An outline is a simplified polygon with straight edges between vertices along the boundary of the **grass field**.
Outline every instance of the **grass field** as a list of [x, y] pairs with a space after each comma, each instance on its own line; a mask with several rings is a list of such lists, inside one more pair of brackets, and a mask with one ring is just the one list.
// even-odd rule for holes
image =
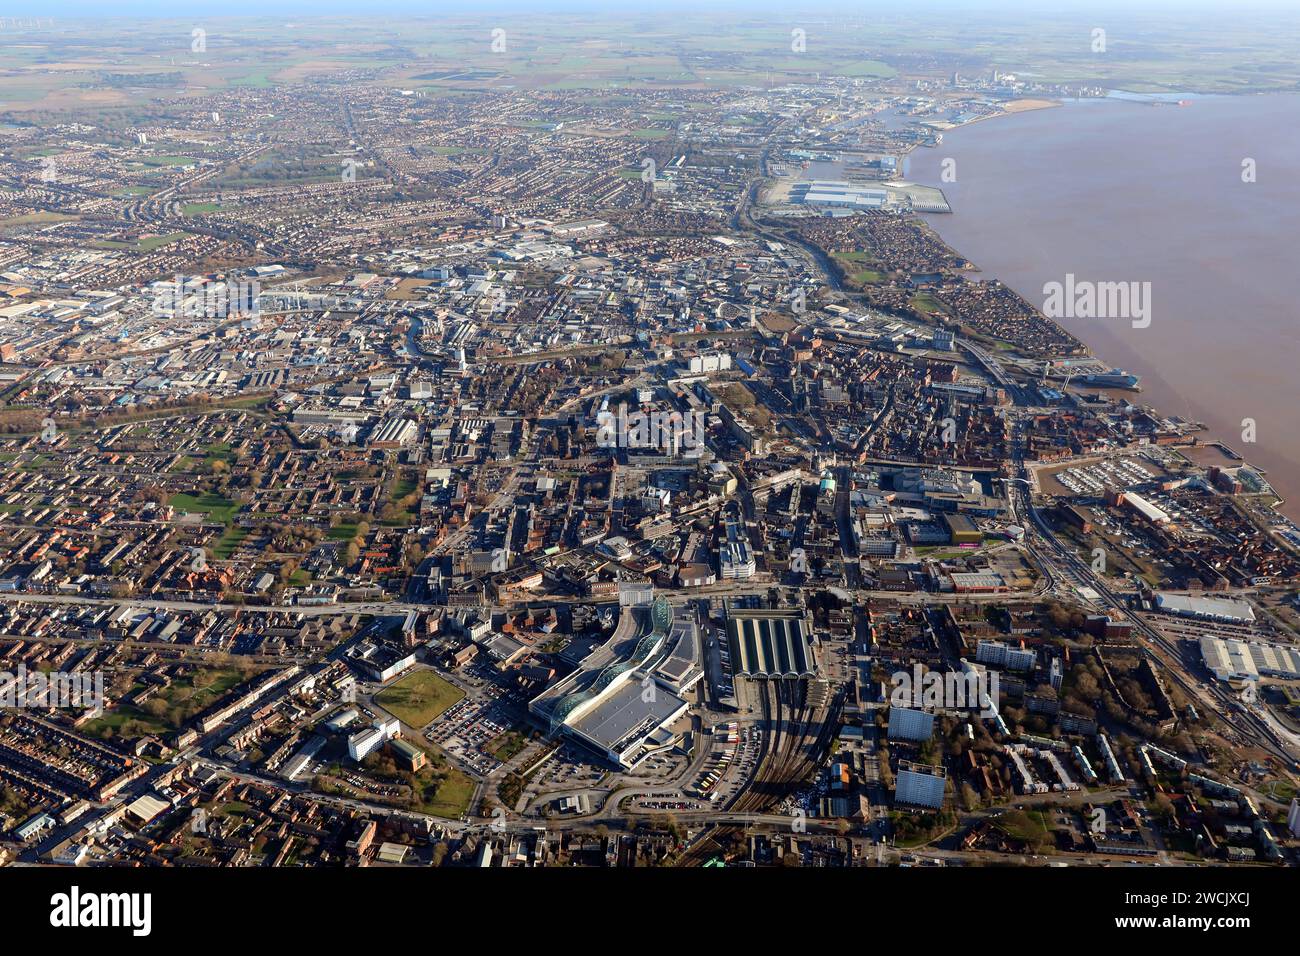
[[494, 741], [488, 751], [497, 759], [505, 763], [523, 750], [527, 744], [528, 740], [526, 733], [519, 730], [509, 730]]
[[187, 216], [193, 216], [216, 212], [222, 208], [219, 204], [211, 202], [197, 202], [187, 204], [182, 207], [182, 215]]
[[237, 527], [229, 527], [213, 548], [214, 556], [220, 560], [229, 560], [241, 544], [250, 535], [246, 529]]
[[438, 785], [436, 791], [431, 797], [426, 790], [420, 810], [432, 815], [453, 819], [458, 818], [467, 811], [475, 789], [474, 781], [464, 773], [448, 765], [446, 775]]
[[845, 273], [845, 277], [849, 282], [858, 286], [878, 283], [884, 280], [884, 274], [878, 270], [868, 267], [876, 264], [867, 252], [858, 251], [834, 253], [834, 258], [839, 262]]
[[144, 158], [141, 162], [147, 166], [159, 167], [164, 166], [178, 166], [191, 165], [195, 163], [195, 159], [185, 156], [165, 155]]
[[374, 697], [374, 701], [409, 726], [421, 729], [465, 696], [462, 691], [430, 670], [418, 670], [397, 681]]
[[924, 294], [919, 294], [912, 297], [910, 304], [919, 311], [926, 312], [942, 312], [946, 311], [941, 303], [930, 295]]
[[7, 228], [34, 225], [41, 225], [78, 219], [78, 217], [46, 211], [42, 211], [6, 218], [0, 220], [0, 228]]
[[211, 520], [226, 524], [230, 524], [240, 505], [233, 500], [209, 493], [204, 493], [199, 495], [179, 494], [172, 497], [169, 502], [170, 506], [179, 511], [206, 514]]
[[997, 820], [996, 826], [1009, 836], [1042, 850], [1052, 843], [1051, 831], [1047, 824], [1047, 815], [1041, 811], [1010, 811]]
[[[100, 738], [113, 737], [133, 739], [143, 736], [164, 734], [179, 727], [183, 721], [209, 707], [240, 682], [243, 676], [239, 669], [228, 667], [201, 668], [176, 680], [169, 686], [160, 690], [143, 706], [147, 708], [154, 706], [152, 701], [159, 701], [166, 705], [165, 712], [156, 715], [128, 704], [121, 704], [102, 716], [87, 723], [83, 729], [89, 735]], [[137, 693], [144, 685], [138, 684], [131, 688], [131, 693]], [[196, 686], [197, 681], [205, 686]]]
[[189, 234], [184, 232], [176, 232], [163, 235], [157, 235], [143, 238], [133, 243], [119, 240], [101, 240], [88, 244], [94, 248], [109, 249], [122, 249], [143, 252], [150, 252], [176, 241], [184, 238]]

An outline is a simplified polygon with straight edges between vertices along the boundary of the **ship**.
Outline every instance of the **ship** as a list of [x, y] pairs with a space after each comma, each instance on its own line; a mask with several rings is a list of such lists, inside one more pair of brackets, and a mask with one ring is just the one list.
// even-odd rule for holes
[[1082, 375], [1079, 380], [1082, 384], [1102, 388], [1116, 388], [1134, 391], [1140, 391], [1139, 383], [1141, 378], [1134, 374], [1126, 372], [1120, 369], [1112, 369], [1106, 372], [1090, 373]]

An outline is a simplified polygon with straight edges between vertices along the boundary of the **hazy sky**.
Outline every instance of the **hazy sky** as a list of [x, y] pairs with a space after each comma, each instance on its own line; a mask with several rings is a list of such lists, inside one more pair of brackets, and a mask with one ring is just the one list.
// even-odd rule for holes
[[347, 14], [359, 15], [400, 13], [427, 16], [443, 13], [484, 13], [506, 11], [578, 11], [627, 9], [642, 13], [676, 8], [703, 9], [735, 9], [751, 12], [769, 8], [774, 16], [812, 10], [850, 10], [860, 13], [878, 12], [895, 17], [916, 11], [1035, 11], [1045, 13], [1126, 11], [1146, 10], [1179, 13], [1215, 11], [1237, 16], [1249, 8], [1300, 11], [1300, 0], [907, 0], [903, 4], [881, 0], [831, 0], [826, 3], [771, 0], [651, 0], [650, 5], [644, 0], [110, 0], [43, 0], [38, 4], [8, 4], [0, 0], [0, 17], [120, 17], [127, 16], [176, 17], [209, 16]]

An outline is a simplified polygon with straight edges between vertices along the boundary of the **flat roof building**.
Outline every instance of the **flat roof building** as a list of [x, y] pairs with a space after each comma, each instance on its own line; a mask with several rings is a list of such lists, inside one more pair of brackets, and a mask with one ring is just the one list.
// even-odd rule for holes
[[581, 717], [568, 725], [568, 730], [605, 754], [614, 762], [626, 766], [632, 766], [639, 762], [637, 751], [655, 731], [677, 720], [688, 708], [688, 702], [645, 676], [638, 680], [624, 680], [616, 689], [605, 695]]
[[810, 205], [823, 205], [854, 208], [880, 208], [888, 201], [888, 193], [885, 189], [865, 187], [846, 181], [812, 181], [795, 183], [791, 188], [791, 200], [796, 203]]
[[907, 761], [899, 761], [899, 771], [896, 776], [895, 803], [940, 810], [943, 804], [946, 778], [944, 768], [920, 764]]
[[1212, 598], [1157, 592], [1156, 597], [1157, 608], [1166, 613], [1209, 620], [1237, 623], [1253, 622], [1256, 618], [1253, 609], [1247, 602], [1230, 598]]
[[1300, 679], [1300, 651], [1285, 646], [1205, 636], [1200, 641], [1201, 652], [1206, 665], [1218, 679], [1226, 681], [1243, 680], [1257, 680], [1262, 676], [1278, 677], [1285, 679]]
[[888, 715], [888, 728], [887, 735], [889, 740], [900, 740], [917, 742], [928, 740], [933, 735], [934, 715], [924, 711], [896, 706], [891, 706]]

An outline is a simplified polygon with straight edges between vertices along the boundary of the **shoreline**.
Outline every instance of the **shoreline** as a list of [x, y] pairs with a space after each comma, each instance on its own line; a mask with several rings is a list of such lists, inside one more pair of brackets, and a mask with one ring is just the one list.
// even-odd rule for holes
[[[1176, 408], [1161, 408], [1151, 402], [1141, 401], [1139, 390], [1130, 404], [1148, 409], [1162, 417], [1174, 417], [1199, 427], [1196, 444], [1191, 446], [1172, 446], [1178, 449], [1185, 448], [1219, 447], [1237, 460], [1238, 466], [1246, 466], [1263, 478], [1272, 493], [1258, 495], [1259, 500], [1270, 496], [1274, 501], [1266, 507], [1281, 521], [1300, 528], [1300, 514], [1288, 513], [1288, 496], [1278, 489], [1269, 478], [1269, 470], [1253, 462], [1249, 456], [1236, 451], [1226, 438], [1195, 415], [1182, 413]], [[1056, 319], [1046, 315], [1023, 291], [1001, 276], [989, 273], [973, 258], [956, 247], [942, 225], [944, 213], [919, 213], [921, 220], [949, 252], [971, 264], [973, 274], [988, 277], [977, 281], [996, 280], [1018, 295], [1034, 311], [1083, 345], [1088, 356], [1103, 364], [1110, 364], [1082, 333], [1073, 331]], [[1048, 108], [1065, 106], [1067, 101], [1056, 101], [1027, 109], [1009, 110], [993, 115], [980, 117], [954, 126], [948, 132], [964, 129], [995, 119], [1041, 111]], [[1176, 104], [1167, 100], [1132, 99], [1125, 97], [1086, 97], [1067, 102], [1109, 102], [1148, 106]], [[951, 210], [952, 204], [940, 186], [920, 180], [911, 169], [904, 168], [904, 178], [940, 190]], [[1178, 454], [1195, 467], [1202, 467], [1180, 450]], [[905, 162], [911, 159], [916, 147], [905, 154]]]

